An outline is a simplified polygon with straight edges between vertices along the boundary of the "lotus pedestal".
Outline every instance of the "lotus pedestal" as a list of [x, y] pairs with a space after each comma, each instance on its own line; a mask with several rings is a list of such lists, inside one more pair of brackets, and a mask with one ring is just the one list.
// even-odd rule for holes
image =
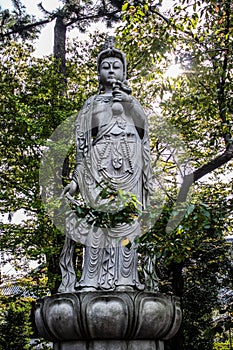
[[40, 336], [54, 343], [54, 350], [164, 350], [164, 341], [173, 337], [179, 328], [181, 321], [181, 312], [179, 300], [177, 298], [153, 292], [100, 292], [87, 292], [65, 293], [58, 294], [41, 299], [38, 303], [35, 317], [37, 326]]

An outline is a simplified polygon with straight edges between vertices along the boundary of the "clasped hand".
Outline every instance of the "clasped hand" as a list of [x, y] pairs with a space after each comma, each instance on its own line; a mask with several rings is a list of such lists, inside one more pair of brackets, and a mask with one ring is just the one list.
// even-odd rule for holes
[[123, 87], [124, 89], [122, 82], [120, 82], [116, 81], [113, 85], [112, 88], [113, 102], [131, 102], [131, 97], [127, 92], [123, 91]]

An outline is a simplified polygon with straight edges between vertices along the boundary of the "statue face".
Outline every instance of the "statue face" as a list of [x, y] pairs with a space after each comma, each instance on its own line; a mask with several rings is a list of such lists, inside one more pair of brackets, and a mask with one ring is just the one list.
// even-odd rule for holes
[[120, 59], [113, 57], [108, 57], [103, 60], [100, 65], [100, 81], [103, 85], [104, 87], [108, 87], [112, 85], [113, 80], [116, 80], [123, 81], [123, 65]]

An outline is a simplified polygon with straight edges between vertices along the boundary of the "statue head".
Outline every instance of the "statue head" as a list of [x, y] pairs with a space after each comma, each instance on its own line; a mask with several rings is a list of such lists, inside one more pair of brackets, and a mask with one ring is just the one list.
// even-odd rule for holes
[[100, 76], [100, 69], [102, 61], [107, 58], [115, 58], [119, 59], [122, 63], [123, 67], [123, 75], [122, 82], [126, 84], [127, 84], [126, 78], [127, 72], [126, 56], [123, 52], [119, 50], [114, 47], [115, 39], [114, 37], [107, 37], [103, 46], [97, 58], [97, 68], [99, 83], [99, 90], [102, 92], [103, 88]]

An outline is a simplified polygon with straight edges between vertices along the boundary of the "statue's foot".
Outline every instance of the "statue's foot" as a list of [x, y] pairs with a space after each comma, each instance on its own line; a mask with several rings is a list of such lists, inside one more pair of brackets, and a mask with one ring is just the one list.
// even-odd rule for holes
[[94, 287], [90, 286], [91, 287], [85, 287], [79, 288], [76, 290], [83, 292], [94, 292], [98, 290]]
[[128, 286], [120, 285], [116, 287], [116, 291], [123, 291], [121, 292], [128, 291], [134, 291], [135, 290], [132, 286]]
[[58, 289], [58, 293], [72, 293], [76, 292], [76, 291], [73, 284], [71, 286], [67, 286], [61, 285], [60, 286]]

